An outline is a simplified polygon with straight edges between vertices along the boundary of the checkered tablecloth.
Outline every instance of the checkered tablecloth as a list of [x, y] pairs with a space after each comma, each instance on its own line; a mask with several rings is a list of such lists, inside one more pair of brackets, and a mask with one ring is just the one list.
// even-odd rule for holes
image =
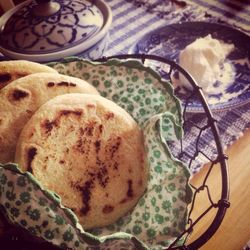
[[[106, 1], [110, 6], [113, 13], [113, 21], [110, 33], [110, 39], [106, 56], [129, 53], [130, 48], [145, 34], [160, 27], [175, 23], [186, 21], [205, 21], [230, 24], [233, 27], [241, 30], [249, 35], [250, 31], [250, 5], [245, 1], [241, 1], [211, 0], [207, 1], [203, 0], [172, 1], [162, 0], [108, 0]], [[250, 127], [250, 102], [239, 108], [231, 109], [227, 111], [213, 113], [214, 117], [218, 122], [220, 136], [224, 149], [225, 149], [242, 136], [245, 130]], [[214, 144], [208, 133], [204, 133], [201, 138], [201, 149], [212, 159], [214, 155]], [[184, 151], [188, 153], [193, 151], [196, 139], [196, 135], [191, 130], [185, 138]], [[193, 173], [197, 172], [208, 159], [202, 155], [196, 158], [196, 162], [191, 169]], [[205, 122], [204, 116], [195, 113], [192, 118], [198, 126], [202, 127]]]

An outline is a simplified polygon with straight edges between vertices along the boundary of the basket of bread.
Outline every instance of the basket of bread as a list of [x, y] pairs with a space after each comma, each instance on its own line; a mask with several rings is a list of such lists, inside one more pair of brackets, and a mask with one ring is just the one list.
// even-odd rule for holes
[[[0, 209], [2, 217], [11, 225], [22, 230], [38, 242], [44, 242], [63, 249], [165, 249], [183, 232], [187, 223], [188, 206], [192, 199], [192, 192], [189, 183], [190, 173], [185, 164], [172, 156], [168, 141], [178, 141], [182, 135], [182, 114], [180, 102], [174, 94], [171, 84], [163, 79], [154, 71], [136, 60], [121, 61], [117, 59], [111, 59], [104, 62], [93, 62], [77, 58], [70, 58], [45, 65], [21, 60], [0, 62]], [[5, 229], [2, 225], [2, 235]]]

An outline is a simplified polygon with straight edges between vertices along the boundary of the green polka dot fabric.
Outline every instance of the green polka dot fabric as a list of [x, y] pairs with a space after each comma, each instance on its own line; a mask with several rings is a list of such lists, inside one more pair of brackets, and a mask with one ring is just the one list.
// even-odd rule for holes
[[29, 231], [33, 235], [39, 237], [60, 247], [63, 249], [109, 249], [113, 246], [123, 245], [127, 245], [129, 249], [147, 249], [146, 246], [132, 235], [118, 233], [98, 238], [82, 229], [81, 225], [78, 224], [77, 219], [72, 211], [62, 206], [60, 198], [54, 193], [44, 189], [29, 172], [23, 173], [19, 170], [18, 166], [14, 164], [0, 164], [0, 208], [8, 220], [17, 226], [22, 227]]
[[131, 212], [113, 224], [106, 227], [95, 229], [87, 232], [78, 224], [76, 216], [68, 209], [62, 206], [59, 197], [55, 194], [42, 188], [30, 173], [22, 173], [15, 164], [0, 165], [0, 204], [7, 218], [13, 223], [25, 228], [35, 235], [63, 248], [82, 249], [164, 249], [172, 243], [184, 230], [187, 222], [187, 208], [192, 198], [192, 193], [189, 184], [190, 173], [184, 164], [173, 157], [166, 141], [179, 140], [182, 135], [182, 124], [180, 103], [173, 93], [172, 87], [167, 81], [162, 81], [159, 75], [149, 68], [144, 67], [140, 62], [134, 60], [123, 62], [116, 60], [111, 60], [105, 63], [95, 63], [75, 58], [71, 58], [59, 63], [49, 64], [61, 73], [81, 78], [94, 85], [103, 96], [115, 102], [129, 112], [139, 124], [144, 133], [145, 144], [149, 166], [149, 182], [145, 193]]
[[82, 60], [73, 59], [69, 59], [63, 63], [51, 63], [49, 64], [61, 73], [83, 79], [95, 86], [103, 97], [110, 99], [129, 112], [142, 127], [143, 123], [155, 114], [165, 113], [167, 111], [173, 114], [175, 119], [175, 125], [180, 127], [179, 129], [181, 132], [181, 111], [180, 104], [176, 97], [174, 96], [172, 87], [168, 82], [162, 81], [159, 75], [154, 71], [149, 68], [144, 67], [139, 61], [132, 60], [126, 62], [122, 62], [118, 60], [110, 60], [105, 63], [93, 63]]

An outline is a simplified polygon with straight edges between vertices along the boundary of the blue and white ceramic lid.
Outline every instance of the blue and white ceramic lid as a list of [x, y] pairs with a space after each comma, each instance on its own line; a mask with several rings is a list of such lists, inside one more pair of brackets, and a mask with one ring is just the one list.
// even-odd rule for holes
[[38, 0], [34, 1], [28, 0], [5, 14], [0, 20], [1, 29], [0, 36], [0, 48], [3, 54], [6, 54], [12, 58], [29, 59], [22, 56], [29, 57], [38, 61], [45, 61], [36, 58], [44, 58], [49, 56], [49, 59], [57, 59], [62, 57], [61, 51], [63, 56], [74, 55], [84, 51], [97, 43], [106, 34], [111, 23], [111, 9], [101, 0]]

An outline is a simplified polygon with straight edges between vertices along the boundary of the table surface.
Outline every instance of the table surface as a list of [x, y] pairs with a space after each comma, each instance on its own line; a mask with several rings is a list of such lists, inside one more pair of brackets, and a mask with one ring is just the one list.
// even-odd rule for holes
[[[230, 185], [230, 207], [227, 211], [224, 219], [216, 234], [200, 249], [205, 250], [219, 249], [222, 250], [233, 250], [242, 249], [250, 239], [250, 187], [249, 183], [250, 175], [250, 129], [245, 131], [244, 135], [229, 148], [226, 152], [229, 158], [228, 162]], [[219, 168], [214, 167], [208, 180], [208, 184], [215, 198], [219, 199], [220, 191], [218, 188], [218, 179], [220, 179]], [[198, 230], [193, 234], [191, 236], [189, 240], [190, 242], [198, 237], [198, 232], [204, 230], [211, 221], [211, 217], [214, 216], [214, 212], [206, 216], [197, 226]], [[195, 185], [205, 178], [203, 177], [207, 172], [208, 168], [206, 165], [200, 172], [195, 175], [191, 181], [191, 183]], [[202, 194], [199, 198], [198, 202], [199, 212], [203, 209], [207, 208], [206, 197]], [[197, 214], [197, 212], [193, 215]]]

